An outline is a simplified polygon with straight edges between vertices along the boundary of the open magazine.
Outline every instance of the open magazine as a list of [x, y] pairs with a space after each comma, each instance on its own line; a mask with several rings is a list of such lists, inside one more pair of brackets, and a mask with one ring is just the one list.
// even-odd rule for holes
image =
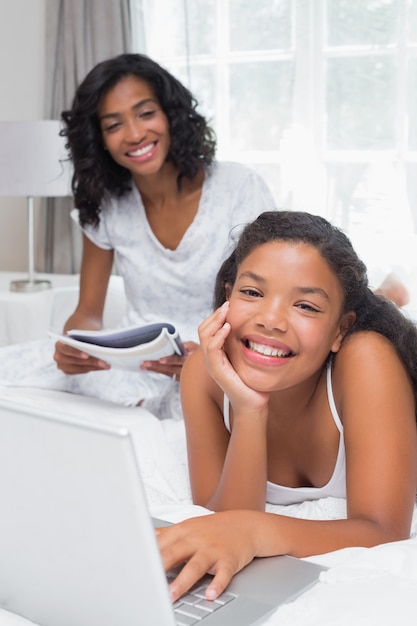
[[182, 356], [185, 352], [184, 346], [177, 330], [174, 325], [162, 322], [141, 326], [133, 326], [121, 329], [92, 331], [88, 330], [70, 330], [65, 334], [60, 334], [50, 330], [49, 335], [59, 341], [67, 344], [108, 363], [113, 367], [122, 369], [137, 370], [144, 360], [155, 360], [175, 354]]

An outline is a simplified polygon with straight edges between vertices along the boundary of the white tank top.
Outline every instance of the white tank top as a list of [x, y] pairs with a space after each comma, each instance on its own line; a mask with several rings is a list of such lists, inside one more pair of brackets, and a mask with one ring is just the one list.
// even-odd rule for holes
[[[326, 376], [328, 400], [332, 416], [340, 434], [339, 447], [335, 467], [332, 475], [327, 484], [322, 487], [304, 487], [292, 488], [283, 486], [267, 481], [266, 501], [271, 504], [286, 505], [299, 503], [306, 500], [315, 500], [329, 496], [341, 498], [346, 498], [346, 480], [345, 451], [343, 433], [343, 427], [335, 405], [332, 387], [331, 376], [331, 363], [329, 363]], [[224, 395], [224, 407], [223, 412], [225, 427], [230, 431], [229, 399]]]

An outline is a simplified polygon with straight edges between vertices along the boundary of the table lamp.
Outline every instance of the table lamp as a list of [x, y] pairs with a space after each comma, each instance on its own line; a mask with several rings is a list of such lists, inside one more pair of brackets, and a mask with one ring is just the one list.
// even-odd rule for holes
[[23, 120], [21, 121], [0, 121], [0, 195], [8, 197], [27, 197], [28, 246], [28, 276], [26, 280], [13, 281], [10, 285], [10, 290], [29, 292], [46, 289], [51, 286], [50, 281], [34, 279], [34, 197], [43, 197], [71, 196], [71, 170], [65, 145], [65, 138], [60, 137], [61, 122], [57, 120]]

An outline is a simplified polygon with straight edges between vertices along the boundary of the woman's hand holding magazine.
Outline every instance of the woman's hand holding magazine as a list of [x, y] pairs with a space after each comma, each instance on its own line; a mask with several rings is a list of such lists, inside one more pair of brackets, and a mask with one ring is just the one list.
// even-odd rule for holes
[[126, 328], [114, 330], [70, 330], [65, 334], [60, 334], [50, 330], [49, 335], [58, 341], [114, 367], [123, 369], [136, 370], [145, 362], [155, 361], [176, 355], [181, 357], [185, 355], [186, 350], [177, 330], [172, 324], [160, 322], [142, 326], [133, 326]]

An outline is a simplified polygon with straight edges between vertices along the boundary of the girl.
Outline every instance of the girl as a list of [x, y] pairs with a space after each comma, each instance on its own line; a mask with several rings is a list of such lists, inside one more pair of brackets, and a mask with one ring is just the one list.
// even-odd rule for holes
[[[417, 386], [417, 329], [390, 301], [369, 291], [365, 268], [345, 235], [321, 217], [295, 212], [265, 212], [245, 228], [233, 253], [223, 264], [217, 278], [215, 294], [216, 311], [199, 327], [201, 349], [189, 357], [182, 375], [181, 390], [186, 428], [191, 484], [194, 502], [221, 513], [193, 519], [157, 532], [166, 569], [187, 561], [171, 588], [175, 600], [206, 571], [215, 573], [207, 597], [214, 598], [226, 587], [233, 574], [255, 557], [285, 554], [302, 557], [356, 545], [371, 546], [408, 537], [415, 500], [417, 475], [416, 401]], [[265, 512], [265, 501], [275, 504], [287, 504], [330, 496], [347, 499], [347, 519], [327, 521], [302, 520]]]

